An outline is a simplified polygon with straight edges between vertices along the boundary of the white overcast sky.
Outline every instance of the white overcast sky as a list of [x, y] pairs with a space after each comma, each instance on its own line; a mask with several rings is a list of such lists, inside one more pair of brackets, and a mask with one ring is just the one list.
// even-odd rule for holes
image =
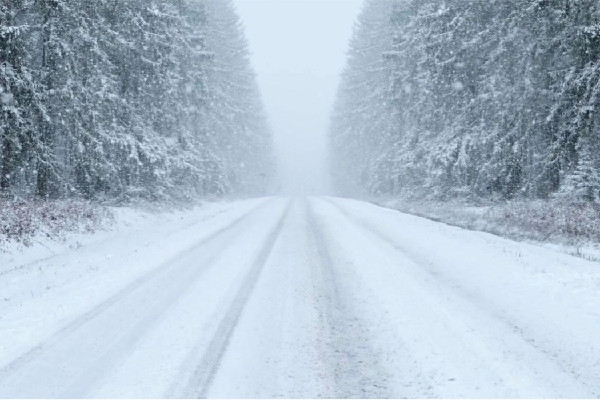
[[244, 25], [252, 54], [252, 63], [257, 73], [261, 91], [275, 136], [282, 175], [283, 191], [287, 193], [322, 193], [328, 190], [326, 138], [330, 111], [334, 100], [340, 73], [345, 65], [347, 49], [354, 25], [362, 4], [362, 0], [234, 0]]

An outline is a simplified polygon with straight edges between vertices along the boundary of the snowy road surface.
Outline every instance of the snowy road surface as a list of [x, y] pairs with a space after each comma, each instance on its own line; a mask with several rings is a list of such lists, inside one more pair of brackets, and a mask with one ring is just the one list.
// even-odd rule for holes
[[600, 265], [542, 248], [456, 228], [353, 200], [315, 197], [255, 199], [209, 208], [195, 220], [155, 227], [152, 231], [80, 248], [56, 257], [10, 269], [0, 268], [0, 397], [530, 397], [600, 397]]

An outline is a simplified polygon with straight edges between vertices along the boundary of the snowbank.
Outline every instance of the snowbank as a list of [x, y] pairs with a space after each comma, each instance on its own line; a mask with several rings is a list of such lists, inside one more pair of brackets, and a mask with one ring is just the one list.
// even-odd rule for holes
[[475, 204], [457, 201], [425, 201], [419, 202], [400, 199], [376, 199], [371, 202], [379, 205], [433, 220], [468, 229], [486, 232], [513, 239], [536, 243], [593, 261], [600, 261], [600, 205], [589, 203], [570, 203], [558, 201], [512, 201], [500, 203], [491, 203]]
[[5, 202], [0, 202], [0, 275], [9, 270], [19, 268], [25, 265], [67, 253], [91, 245], [97, 245], [110, 239], [124, 237], [146, 231], [157, 225], [174, 224], [181, 225], [181, 220], [195, 217], [210, 205], [216, 208], [218, 203], [202, 203], [194, 207], [174, 209], [174, 208], [163, 209], [158, 206], [106, 207], [80, 202]]

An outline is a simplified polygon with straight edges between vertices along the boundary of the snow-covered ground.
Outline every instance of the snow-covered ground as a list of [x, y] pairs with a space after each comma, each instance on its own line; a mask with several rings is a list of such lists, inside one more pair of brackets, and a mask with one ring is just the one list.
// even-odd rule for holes
[[599, 397], [600, 392], [600, 265], [542, 247], [449, 226], [358, 201], [323, 198], [269, 198], [208, 205], [197, 210], [135, 219], [118, 231], [95, 236], [64, 252], [37, 261], [3, 260], [0, 269], [0, 397]]
[[593, 261], [600, 262], [600, 209], [593, 203], [579, 203], [556, 200], [515, 200], [507, 202], [490, 202], [478, 204], [457, 199], [445, 201], [425, 200], [417, 200], [405, 198], [381, 198], [370, 200], [378, 205], [467, 229], [491, 233], [503, 237], [527, 242], [581, 257]]

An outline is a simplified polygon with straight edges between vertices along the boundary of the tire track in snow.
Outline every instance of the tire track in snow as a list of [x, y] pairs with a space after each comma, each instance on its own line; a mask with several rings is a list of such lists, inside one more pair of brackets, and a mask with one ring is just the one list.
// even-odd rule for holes
[[[459, 283], [450, 278], [444, 276], [433, 267], [434, 263], [425, 255], [417, 252], [401, 244], [396, 240], [384, 234], [371, 225], [352, 214], [332, 198], [321, 196], [320, 200], [330, 205], [354, 225], [372, 235], [418, 266], [423, 273], [442, 290], [479, 311], [482, 315], [486, 315], [505, 326], [507, 330], [520, 339], [524, 345], [530, 348], [539, 355], [540, 360], [556, 367], [556, 369], [572, 380], [574, 384], [584, 387], [588, 393], [595, 397], [599, 396], [598, 388], [588, 382], [581, 380], [581, 375], [576, 372], [579, 367], [575, 366], [572, 362], [558, 357], [560, 350], [548, 349], [539, 344], [539, 342], [517, 323], [512, 320], [495, 303], [473, 293]], [[557, 385], [555, 389], [561, 389]]]
[[219, 261], [223, 254], [229, 251], [235, 251], [235, 239], [247, 230], [236, 231], [230, 232], [234, 235], [229, 237], [225, 246], [216, 250], [196, 268], [194, 260], [191, 260], [177, 269], [177, 273], [171, 273], [172, 279], [167, 290], [156, 290], [154, 295], [145, 305], [149, 312], [137, 320], [134, 325], [127, 329], [125, 333], [120, 339], [110, 346], [109, 350], [101, 357], [94, 361], [92, 368], [87, 369], [77, 382], [73, 385], [71, 389], [61, 393], [61, 397], [68, 398], [80, 398], [85, 396], [93, 386], [117, 364], [128, 356], [128, 351], [144, 338], [144, 334], [152, 330], [170, 310], [176, 305], [178, 300], [191, 291], [198, 280]]
[[326, 366], [330, 368], [333, 375], [333, 393], [325, 393], [325, 397], [350, 398], [388, 398], [392, 395], [387, 386], [389, 376], [380, 365], [379, 356], [370, 343], [368, 330], [352, 308], [348, 296], [348, 291], [343, 289], [340, 274], [336, 268], [326, 244], [325, 236], [322, 231], [322, 227], [315, 213], [310, 204], [306, 204], [309, 229], [321, 261], [319, 266], [322, 282], [324, 309], [323, 321], [327, 331], [325, 357]]
[[237, 229], [239, 225], [243, 223], [259, 210], [267, 206], [271, 201], [267, 200], [266, 202], [260, 204], [225, 226], [213, 232], [168, 261], [161, 264], [129, 284], [110, 297], [75, 319], [49, 337], [48, 339], [32, 348], [11, 362], [0, 368], [0, 388], [5, 380], [13, 374], [27, 366], [27, 365], [65, 339], [87, 323], [93, 320], [104, 312], [120, 302], [129, 295], [151, 282], [162, 274], [177, 266], [179, 262], [203, 246], [229, 232]]
[[[265, 243], [253, 262], [249, 272], [245, 278], [241, 287], [218, 325], [216, 332], [202, 356], [185, 387], [181, 396], [177, 387], [172, 387], [169, 391], [168, 397], [201, 398], [206, 398], [214, 378], [220, 367], [222, 358], [226, 351], [246, 305], [258, 281], [264, 267], [280, 235], [292, 204], [291, 201], [267, 238]], [[201, 349], [193, 349], [192, 354], [198, 353]]]

